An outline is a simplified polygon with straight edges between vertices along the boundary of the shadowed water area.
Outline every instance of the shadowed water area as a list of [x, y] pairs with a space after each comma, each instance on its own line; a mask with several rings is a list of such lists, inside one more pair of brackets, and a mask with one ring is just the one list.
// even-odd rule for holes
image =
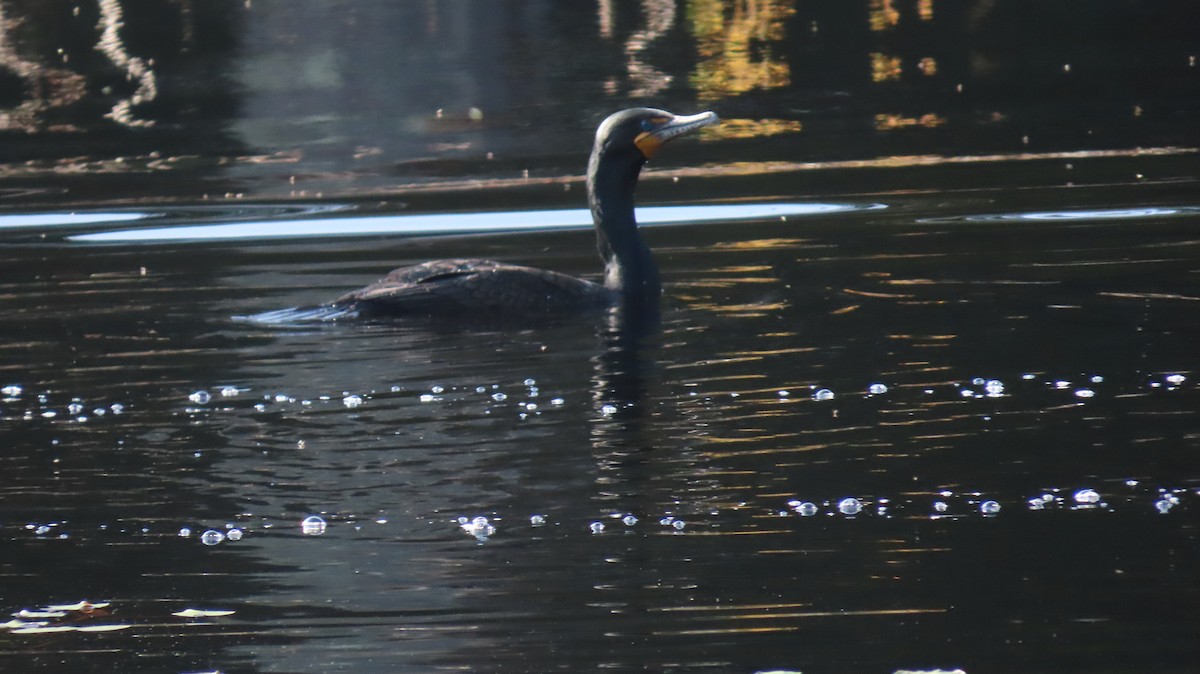
[[[1198, 11], [1191, 3], [835, 2], [323, 3], [306, 1], [0, 2], [0, 475], [0, 669], [43, 672], [936, 672], [1194, 672], [1198, 665], [1200, 457], [1200, 201]], [[491, 316], [269, 324], [243, 317], [327, 302], [404, 264], [474, 256], [600, 278], [583, 177], [595, 126], [613, 110], [640, 105], [720, 115], [723, 123], [672, 143], [641, 174], [638, 217], [663, 279], [658, 320], [618, 312], [536, 321]]]

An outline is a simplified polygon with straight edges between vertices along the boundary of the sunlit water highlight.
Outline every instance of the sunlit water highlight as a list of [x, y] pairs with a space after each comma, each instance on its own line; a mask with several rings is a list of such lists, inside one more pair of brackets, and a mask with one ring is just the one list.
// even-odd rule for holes
[[[72, 241], [91, 243], [193, 241], [377, 235], [382, 234], [422, 235], [478, 233], [591, 227], [592, 214], [583, 208], [558, 210], [377, 216], [317, 219], [289, 219], [112, 231], [81, 234], [68, 237]], [[886, 207], [881, 204], [781, 203], [777, 204], [747, 204], [647, 207], [637, 209], [637, 220], [643, 225], [720, 222], [819, 215]]]

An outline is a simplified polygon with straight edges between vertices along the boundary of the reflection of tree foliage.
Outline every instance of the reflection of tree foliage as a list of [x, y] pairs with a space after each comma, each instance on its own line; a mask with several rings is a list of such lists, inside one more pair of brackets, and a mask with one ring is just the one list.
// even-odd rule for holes
[[769, 89], [787, 86], [790, 82], [789, 66], [780, 55], [773, 53], [772, 43], [780, 42], [785, 36], [785, 21], [794, 11], [792, 3], [781, 0], [689, 0], [687, 14], [697, 45], [699, 61], [690, 79], [701, 100], [713, 100], [723, 96], [740, 94], [756, 89]]

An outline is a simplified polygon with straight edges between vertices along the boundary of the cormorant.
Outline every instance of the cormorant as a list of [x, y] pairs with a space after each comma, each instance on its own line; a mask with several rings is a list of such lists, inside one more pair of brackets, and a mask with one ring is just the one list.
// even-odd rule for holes
[[602, 284], [546, 270], [480, 259], [437, 260], [397, 269], [375, 283], [337, 298], [328, 308], [342, 315], [452, 314], [456, 313], [513, 314], [563, 313], [624, 304], [647, 306], [656, 303], [661, 292], [658, 271], [651, 254], [638, 231], [634, 213], [634, 192], [641, 168], [668, 140], [718, 122], [713, 111], [684, 117], [652, 108], [633, 108], [612, 114], [599, 125], [588, 164], [587, 183], [588, 199], [596, 229], [598, 249], [605, 268]]

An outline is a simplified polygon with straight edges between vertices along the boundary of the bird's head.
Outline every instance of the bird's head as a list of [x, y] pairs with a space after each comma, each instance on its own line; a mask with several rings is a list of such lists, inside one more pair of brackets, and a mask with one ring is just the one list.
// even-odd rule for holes
[[615, 157], [625, 155], [639, 163], [653, 157], [664, 144], [671, 139], [719, 122], [717, 115], [711, 111], [685, 116], [650, 108], [632, 108], [613, 113], [598, 126], [593, 154]]

